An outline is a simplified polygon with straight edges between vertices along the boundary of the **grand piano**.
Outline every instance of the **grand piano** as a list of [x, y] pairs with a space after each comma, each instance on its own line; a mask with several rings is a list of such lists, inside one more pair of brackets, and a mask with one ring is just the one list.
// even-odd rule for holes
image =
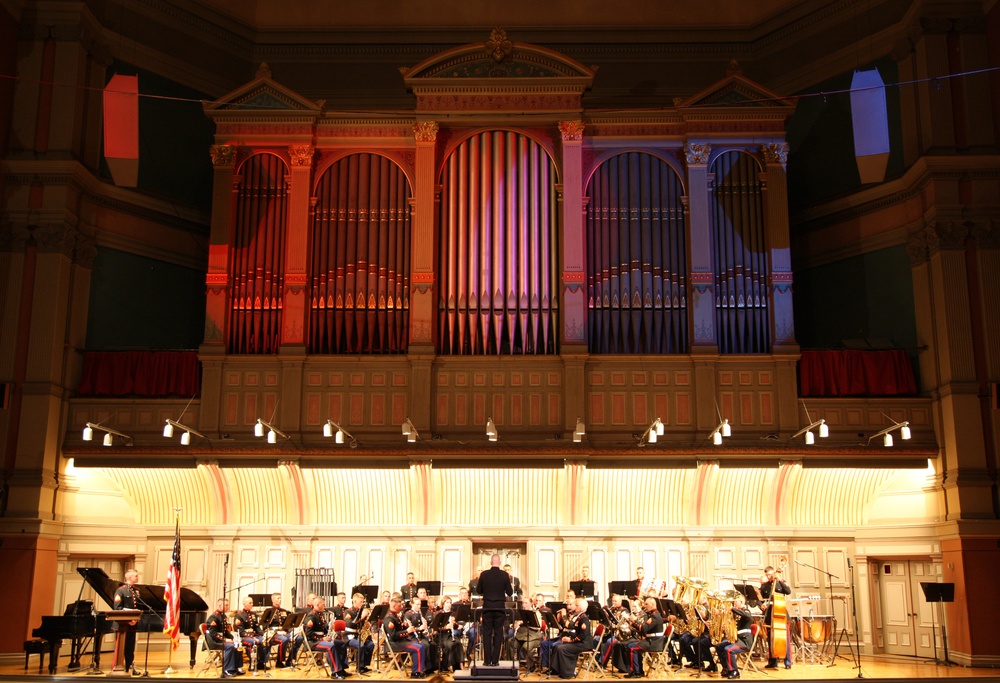
[[[82, 651], [87, 638], [93, 638], [94, 651], [92, 669], [100, 671], [100, 652], [101, 636], [111, 631], [111, 623], [103, 613], [79, 610], [80, 600], [67, 608], [67, 614], [62, 616], [42, 616], [42, 626], [33, 630], [32, 637], [45, 638], [50, 644], [49, 673], [55, 674], [61, 640], [71, 640], [71, 654], [70, 669], [79, 668]], [[188, 635], [190, 640], [190, 666], [195, 666], [197, 642], [201, 625], [208, 617], [208, 604], [196, 593], [182, 586], [180, 594], [180, 632]], [[162, 632], [166, 604], [163, 585], [147, 584], [135, 584], [140, 598], [145, 605], [140, 604], [143, 613], [136, 630], [140, 632]], [[111, 579], [101, 568], [77, 568], [84, 579], [110, 607], [114, 609], [114, 593], [124, 582]]]

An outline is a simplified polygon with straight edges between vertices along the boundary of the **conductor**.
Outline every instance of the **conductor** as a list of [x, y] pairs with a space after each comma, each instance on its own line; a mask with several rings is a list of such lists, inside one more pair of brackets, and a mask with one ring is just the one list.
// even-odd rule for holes
[[481, 573], [477, 584], [483, 599], [482, 626], [481, 631], [485, 666], [498, 666], [501, 648], [504, 637], [505, 603], [508, 597], [513, 595], [513, 588], [509, 574], [500, 568], [501, 560], [499, 554], [494, 554], [491, 559], [491, 567]]

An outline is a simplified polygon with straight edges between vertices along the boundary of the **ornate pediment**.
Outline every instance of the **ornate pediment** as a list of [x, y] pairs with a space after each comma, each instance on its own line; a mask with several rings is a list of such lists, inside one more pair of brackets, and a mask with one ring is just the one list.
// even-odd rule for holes
[[319, 113], [324, 103], [309, 101], [291, 90], [272, 80], [270, 71], [265, 62], [258, 71], [255, 79], [214, 101], [205, 105], [205, 112], [210, 113], [215, 112], [248, 111], [257, 112], [261, 111], [297, 113]]
[[751, 107], [788, 107], [793, 105], [792, 101], [768, 89], [745, 77], [740, 73], [738, 67], [731, 65], [728, 76], [693, 96], [677, 104], [679, 109], [695, 107], [711, 107], [715, 106], [724, 107], [742, 106]]
[[581, 96], [592, 85], [595, 71], [558, 52], [535, 45], [510, 41], [503, 29], [494, 29], [486, 41], [452, 48], [431, 57], [410, 68], [401, 68], [406, 86], [417, 98], [417, 110], [423, 112], [493, 113], [511, 111], [528, 111], [541, 114], [582, 111]]
[[494, 28], [486, 42], [469, 44], [447, 50], [431, 57], [410, 68], [401, 69], [408, 87], [432, 79], [540, 79], [553, 78], [586, 80], [588, 87], [594, 76], [595, 71], [558, 52], [532, 44], [512, 42], [508, 39], [505, 30]]

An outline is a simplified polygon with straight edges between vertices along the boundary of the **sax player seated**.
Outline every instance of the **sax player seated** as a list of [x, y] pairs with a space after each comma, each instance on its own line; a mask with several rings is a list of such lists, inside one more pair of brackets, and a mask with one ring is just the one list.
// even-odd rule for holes
[[352, 606], [344, 611], [346, 626], [345, 631], [348, 635], [347, 647], [356, 649], [358, 658], [358, 672], [363, 674], [370, 670], [369, 666], [374, 652], [374, 643], [368, 633], [361, 633], [362, 630], [366, 631], [370, 629], [364, 629], [370, 610], [364, 607], [366, 598], [360, 593], [355, 593], [352, 597]]
[[326, 608], [325, 599], [317, 597], [314, 603], [314, 608], [305, 618], [303, 625], [304, 636], [309, 642], [311, 649], [319, 653], [324, 653], [328, 659], [332, 678], [339, 679], [346, 679], [347, 643], [343, 640], [339, 639], [328, 633], [328, 627], [325, 615]]

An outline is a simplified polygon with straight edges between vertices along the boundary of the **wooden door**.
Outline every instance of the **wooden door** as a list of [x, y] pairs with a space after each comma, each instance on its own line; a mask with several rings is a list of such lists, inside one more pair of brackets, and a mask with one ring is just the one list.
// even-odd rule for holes
[[877, 618], [878, 636], [876, 643], [887, 654], [893, 654], [934, 658], [936, 637], [937, 647], [941, 649], [941, 635], [936, 623], [935, 605], [926, 602], [920, 587], [921, 581], [936, 581], [939, 567], [928, 560], [911, 559], [896, 559], [873, 562], [873, 573], [879, 601]]

